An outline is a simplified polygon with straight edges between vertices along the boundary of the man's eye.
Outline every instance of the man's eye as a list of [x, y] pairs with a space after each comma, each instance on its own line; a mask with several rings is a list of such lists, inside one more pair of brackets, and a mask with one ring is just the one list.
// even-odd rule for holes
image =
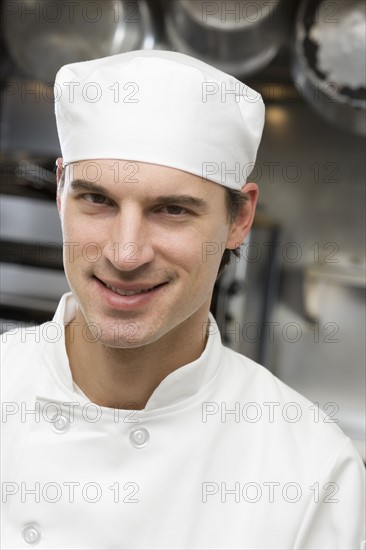
[[179, 215], [187, 213], [188, 211], [184, 208], [180, 206], [176, 205], [169, 205], [162, 208], [162, 210], [164, 210], [168, 211], [167, 213], [174, 215]]
[[109, 200], [104, 196], [99, 194], [91, 193], [85, 193], [87, 194], [83, 194], [83, 198], [88, 202], [90, 202], [94, 204], [105, 204], [105, 201]]

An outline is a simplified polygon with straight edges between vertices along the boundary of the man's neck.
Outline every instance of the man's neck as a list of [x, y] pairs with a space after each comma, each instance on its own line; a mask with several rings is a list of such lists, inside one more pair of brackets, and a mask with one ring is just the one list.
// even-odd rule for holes
[[82, 336], [86, 321], [78, 309], [79, 322], [75, 323], [71, 339], [70, 334], [70, 324], [65, 327], [65, 343], [73, 379], [76, 384], [86, 395], [90, 401], [101, 406], [122, 409], [142, 410], [152, 394], [165, 377], [177, 369], [199, 358], [206, 346], [207, 336], [203, 337], [202, 332], [203, 323], [207, 322], [208, 311], [200, 315], [191, 322], [184, 323], [152, 344], [131, 348], [118, 348], [105, 346], [99, 342], [89, 342]]

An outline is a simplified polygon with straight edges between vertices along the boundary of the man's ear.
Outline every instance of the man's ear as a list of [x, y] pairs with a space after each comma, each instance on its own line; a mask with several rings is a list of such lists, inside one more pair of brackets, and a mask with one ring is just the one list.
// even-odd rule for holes
[[61, 205], [60, 190], [59, 185], [60, 187], [60, 179], [62, 174], [63, 168], [63, 159], [61, 158], [57, 158], [56, 163], [57, 169], [56, 173], [57, 183], [57, 195], [56, 199], [57, 205], [58, 210], [60, 211]]
[[242, 206], [235, 220], [231, 223], [227, 239], [225, 248], [230, 249], [235, 249], [242, 244], [250, 230], [254, 219], [259, 193], [258, 187], [256, 183], [246, 183], [241, 190], [243, 192], [247, 194], [247, 201]]

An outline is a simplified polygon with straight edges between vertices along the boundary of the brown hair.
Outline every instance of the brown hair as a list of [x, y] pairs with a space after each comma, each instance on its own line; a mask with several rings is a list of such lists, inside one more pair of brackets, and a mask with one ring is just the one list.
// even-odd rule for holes
[[[231, 223], [235, 220], [239, 213], [242, 206], [248, 201], [249, 197], [246, 193], [240, 190], [236, 190], [229, 188], [225, 188], [226, 193], [225, 195], [227, 214], [228, 212], [228, 222]], [[240, 246], [234, 249], [225, 249], [222, 257], [218, 272], [217, 278], [219, 278], [227, 265], [231, 262], [232, 259], [240, 257]]]

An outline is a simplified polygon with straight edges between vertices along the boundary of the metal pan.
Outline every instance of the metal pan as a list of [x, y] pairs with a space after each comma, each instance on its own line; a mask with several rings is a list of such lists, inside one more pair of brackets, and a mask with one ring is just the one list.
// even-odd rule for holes
[[254, 2], [246, 0], [208, 2], [199, 0], [179, 0], [165, 2], [166, 14], [166, 33], [171, 46], [176, 50], [199, 58], [231, 74], [238, 76], [244, 76], [257, 72], [269, 63], [278, 51], [285, 37], [288, 20], [284, 7], [285, 3], [281, 0], [258, 0]]
[[303, 0], [299, 7], [296, 28], [292, 73], [296, 86], [310, 105], [325, 119], [337, 126], [360, 136], [366, 136], [366, 105], [365, 44], [366, 6], [363, 0], [339, 0], [331, 2], [327, 0]]
[[68, 63], [87, 60], [139, 49], [153, 49], [156, 41], [155, 25], [151, 9], [145, 0], [91, 2], [87, 0], [80, 0], [76, 2], [55, 2], [27, 0], [9, 0], [3, 4], [3, 15], [2, 22], [4, 39], [11, 57], [20, 70], [23, 76], [48, 82], [53, 81], [56, 73], [61, 66]]

